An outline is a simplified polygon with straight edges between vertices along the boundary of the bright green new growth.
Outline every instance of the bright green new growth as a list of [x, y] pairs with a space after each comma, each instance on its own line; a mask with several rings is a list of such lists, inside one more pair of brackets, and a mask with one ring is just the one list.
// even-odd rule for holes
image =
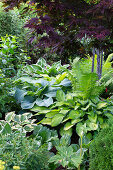
[[112, 170], [113, 168], [113, 120], [109, 123], [109, 127], [106, 128], [101, 130], [101, 132], [99, 134], [94, 140], [90, 147], [90, 168], [88, 169], [93, 170]]

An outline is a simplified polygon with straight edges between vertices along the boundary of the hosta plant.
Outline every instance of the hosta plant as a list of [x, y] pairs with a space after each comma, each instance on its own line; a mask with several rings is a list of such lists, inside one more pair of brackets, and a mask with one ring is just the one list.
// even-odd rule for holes
[[69, 80], [67, 79], [67, 75], [65, 71], [62, 70], [66, 70], [67, 66], [62, 66], [60, 62], [56, 63], [55, 63], [51, 66], [47, 65], [44, 59], [39, 59], [41, 60], [38, 60], [37, 64], [28, 65], [24, 68], [22, 72], [18, 73], [18, 77], [20, 77], [14, 81], [16, 82], [14, 82], [17, 87], [15, 93], [15, 97], [18, 103], [20, 103], [22, 109], [29, 109], [33, 108], [34, 105], [47, 107], [47, 108], [53, 104], [56, 97], [56, 93], [58, 89], [62, 89], [65, 92], [69, 89], [71, 84]]

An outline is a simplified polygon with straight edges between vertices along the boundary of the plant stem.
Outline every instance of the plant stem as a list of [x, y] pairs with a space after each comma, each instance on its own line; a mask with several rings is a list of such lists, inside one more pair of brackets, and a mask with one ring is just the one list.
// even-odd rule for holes
[[[82, 155], [82, 135], [81, 137], [80, 141], [81, 139], [80, 146], [80, 158]], [[80, 170], [80, 166], [79, 164], [78, 170]]]

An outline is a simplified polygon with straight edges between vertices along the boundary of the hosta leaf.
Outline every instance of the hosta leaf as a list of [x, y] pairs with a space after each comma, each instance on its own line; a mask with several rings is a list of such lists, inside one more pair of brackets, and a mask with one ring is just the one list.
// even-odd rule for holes
[[50, 97], [56, 97], [57, 90], [62, 89], [59, 87], [49, 87], [47, 93], [44, 94], [45, 96]]
[[51, 125], [52, 119], [51, 118], [47, 118], [42, 121], [41, 122], [42, 124]]
[[97, 115], [96, 114], [94, 115], [88, 115], [88, 118], [91, 122], [96, 123], [97, 119]]
[[6, 114], [5, 119], [5, 120], [9, 122], [14, 118], [15, 112], [10, 112]]
[[69, 130], [64, 130], [63, 126], [60, 130], [60, 134], [61, 136], [65, 135], [72, 136], [72, 128], [68, 129]]
[[76, 110], [71, 110], [69, 114], [69, 118], [72, 119], [76, 119], [80, 117], [81, 116], [80, 111]]
[[74, 125], [70, 123], [72, 122], [67, 122], [64, 127], [65, 132], [66, 131], [70, 129], [70, 128]]
[[82, 137], [84, 133], [86, 133], [87, 132], [86, 123], [82, 124], [83, 123], [78, 123], [76, 127], [76, 131], [79, 136]]
[[47, 110], [47, 107], [42, 106], [38, 106], [36, 105], [31, 109], [29, 110], [36, 112], [44, 110]]
[[60, 77], [59, 75], [55, 78], [57, 79], [56, 82], [59, 83], [64, 80], [64, 79], [67, 75], [67, 73], [65, 71]]
[[52, 121], [51, 126], [54, 127], [60, 124], [62, 121], [64, 117], [64, 115], [60, 114], [55, 115], [52, 119]]
[[64, 115], [70, 111], [70, 109], [67, 110], [61, 109], [59, 113], [65, 114]]
[[53, 105], [53, 100], [50, 96], [50, 98], [44, 99], [43, 100], [39, 98], [38, 97], [36, 101], [35, 101], [38, 106], [44, 106], [49, 107], [52, 103]]
[[107, 103], [104, 102], [102, 103], [97, 104], [97, 109], [100, 109], [107, 106]]
[[34, 105], [35, 104], [34, 99], [32, 96], [25, 96], [23, 100], [21, 101], [21, 105], [22, 109], [31, 109]]
[[21, 102], [24, 98], [24, 96], [28, 93], [24, 90], [20, 90], [19, 88], [17, 88], [15, 94], [15, 99], [16, 99], [18, 103], [22, 103]]
[[11, 126], [7, 123], [6, 123], [2, 131], [2, 134], [6, 135], [4, 134], [10, 134], [11, 132]]
[[91, 131], [92, 130], [97, 130], [98, 128], [98, 124], [90, 122], [87, 122], [87, 126], [88, 128], [87, 129]]
[[71, 124], [73, 124], [73, 125], [83, 120], [84, 119], [73, 119], [75, 120], [71, 120]]
[[65, 94], [62, 90], [58, 90], [56, 94], [56, 97], [57, 101], [62, 102], [60, 101], [65, 101]]
[[46, 114], [46, 117], [52, 117], [59, 113], [59, 110], [52, 110]]

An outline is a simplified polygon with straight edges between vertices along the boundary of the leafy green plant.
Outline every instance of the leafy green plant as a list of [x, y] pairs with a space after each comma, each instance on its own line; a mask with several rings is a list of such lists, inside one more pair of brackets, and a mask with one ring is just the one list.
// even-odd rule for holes
[[[56, 93], [58, 89], [63, 89], [65, 92], [70, 86], [70, 82], [67, 78], [67, 76], [66, 72], [64, 72], [62, 73], [63, 70], [66, 70], [67, 66], [61, 66], [61, 64], [60, 62], [56, 63], [52, 66], [47, 65], [44, 59], [39, 59], [41, 60], [38, 60], [37, 64], [28, 65], [23, 69], [22, 73], [20, 73], [18, 74], [19, 78], [14, 82], [17, 86], [16, 92], [15, 93], [15, 97], [18, 102], [21, 103], [21, 108], [24, 109], [30, 109], [34, 107], [34, 105], [40, 106], [44, 106], [47, 108], [54, 103], [55, 97], [56, 97]], [[52, 75], [53, 73], [53, 77]]]
[[20, 48], [19, 50], [19, 45], [17, 41], [17, 37], [15, 36], [7, 35], [3, 37], [1, 37], [0, 48], [0, 60], [1, 62], [0, 67], [5, 75], [5, 76], [10, 77], [14, 76], [15, 74], [16, 76], [16, 72], [19, 67], [20, 69], [21, 64], [23, 64], [27, 58], [26, 57], [22, 50]]
[[[35, 120], [31, 119], [31, 113], [26, 113], [22, 115], [15, 115], [14, 112], [11, 112], [6, 115], [6, 117], [4, 121], [3, 119], [0, 123], [0, 159], [2, 159], [6, 164], [7, 170], [12, 169], [14, 165], [19, 166], [20, 166], [20, 169], [27, 169], [27, 167], [34, 167], [34, 169], [38, 163], [42, 168], [48, 167], [49, 166], [47, 162], [47, 161], [50, 157], [49, 151], [47, 150], [50, 150], [52, 146], [52, 140], [58, 137], [56, 131], [49, 130], [48, 128], [44, 128], [42, 125], [38, 125], [34, 124]], [[27, 132], [31, 132], [34, 128], [34, 134], [30, 136], [26, 137]], [[34, 154], [36, 156], [34, 162], [33, 162], [32, 158], [30, 163], [29, 159], [30, 157], [34, 158]], [[41, 151], [46, 155], [42, 155]], [[42, 160], [46, 162], [40, 163]], [[37, 149], [41, 148], [40, 149], [40, 150]]]
[[88, 169], [93, 170], [95, 169], [100, 170], [104, 169], [105, 170], [109, 170], [113, 169], [113, 144], [112, 146], [113, 140], [113, 134], [112, 136], [113, 130], [113, 118], [112, 121], [109, 122], [109, 126], [105, 127], [107, 128], [102, 129], [99, 133], [95, 138], [91, 145], [90, 146], [90, 153], [89, 151], [90, 155], [90, 168]]
[[[83, 161], [83, 159], [84, 155], [87, 150], [86, 145], [84, 145], [84, 146], [80, 144], [80, 146], [76, 144], [70, 144], [71, 140], [70, 142], [70, 136], [66, 135], [64, 135], [64, 137], [63, 135], [59, 141], [59, 139], [55, 140], [55, 146], [57, 150], [56, 156], [55, 154], [54, 156], [50, 158], [49, 162], [53, 162], [58, 165], [61, 165], [67, 169], [74, 169], [78, 168], [79, 170], [80, 165]], [[82, 152], [81, 150], [82, 147]]]

